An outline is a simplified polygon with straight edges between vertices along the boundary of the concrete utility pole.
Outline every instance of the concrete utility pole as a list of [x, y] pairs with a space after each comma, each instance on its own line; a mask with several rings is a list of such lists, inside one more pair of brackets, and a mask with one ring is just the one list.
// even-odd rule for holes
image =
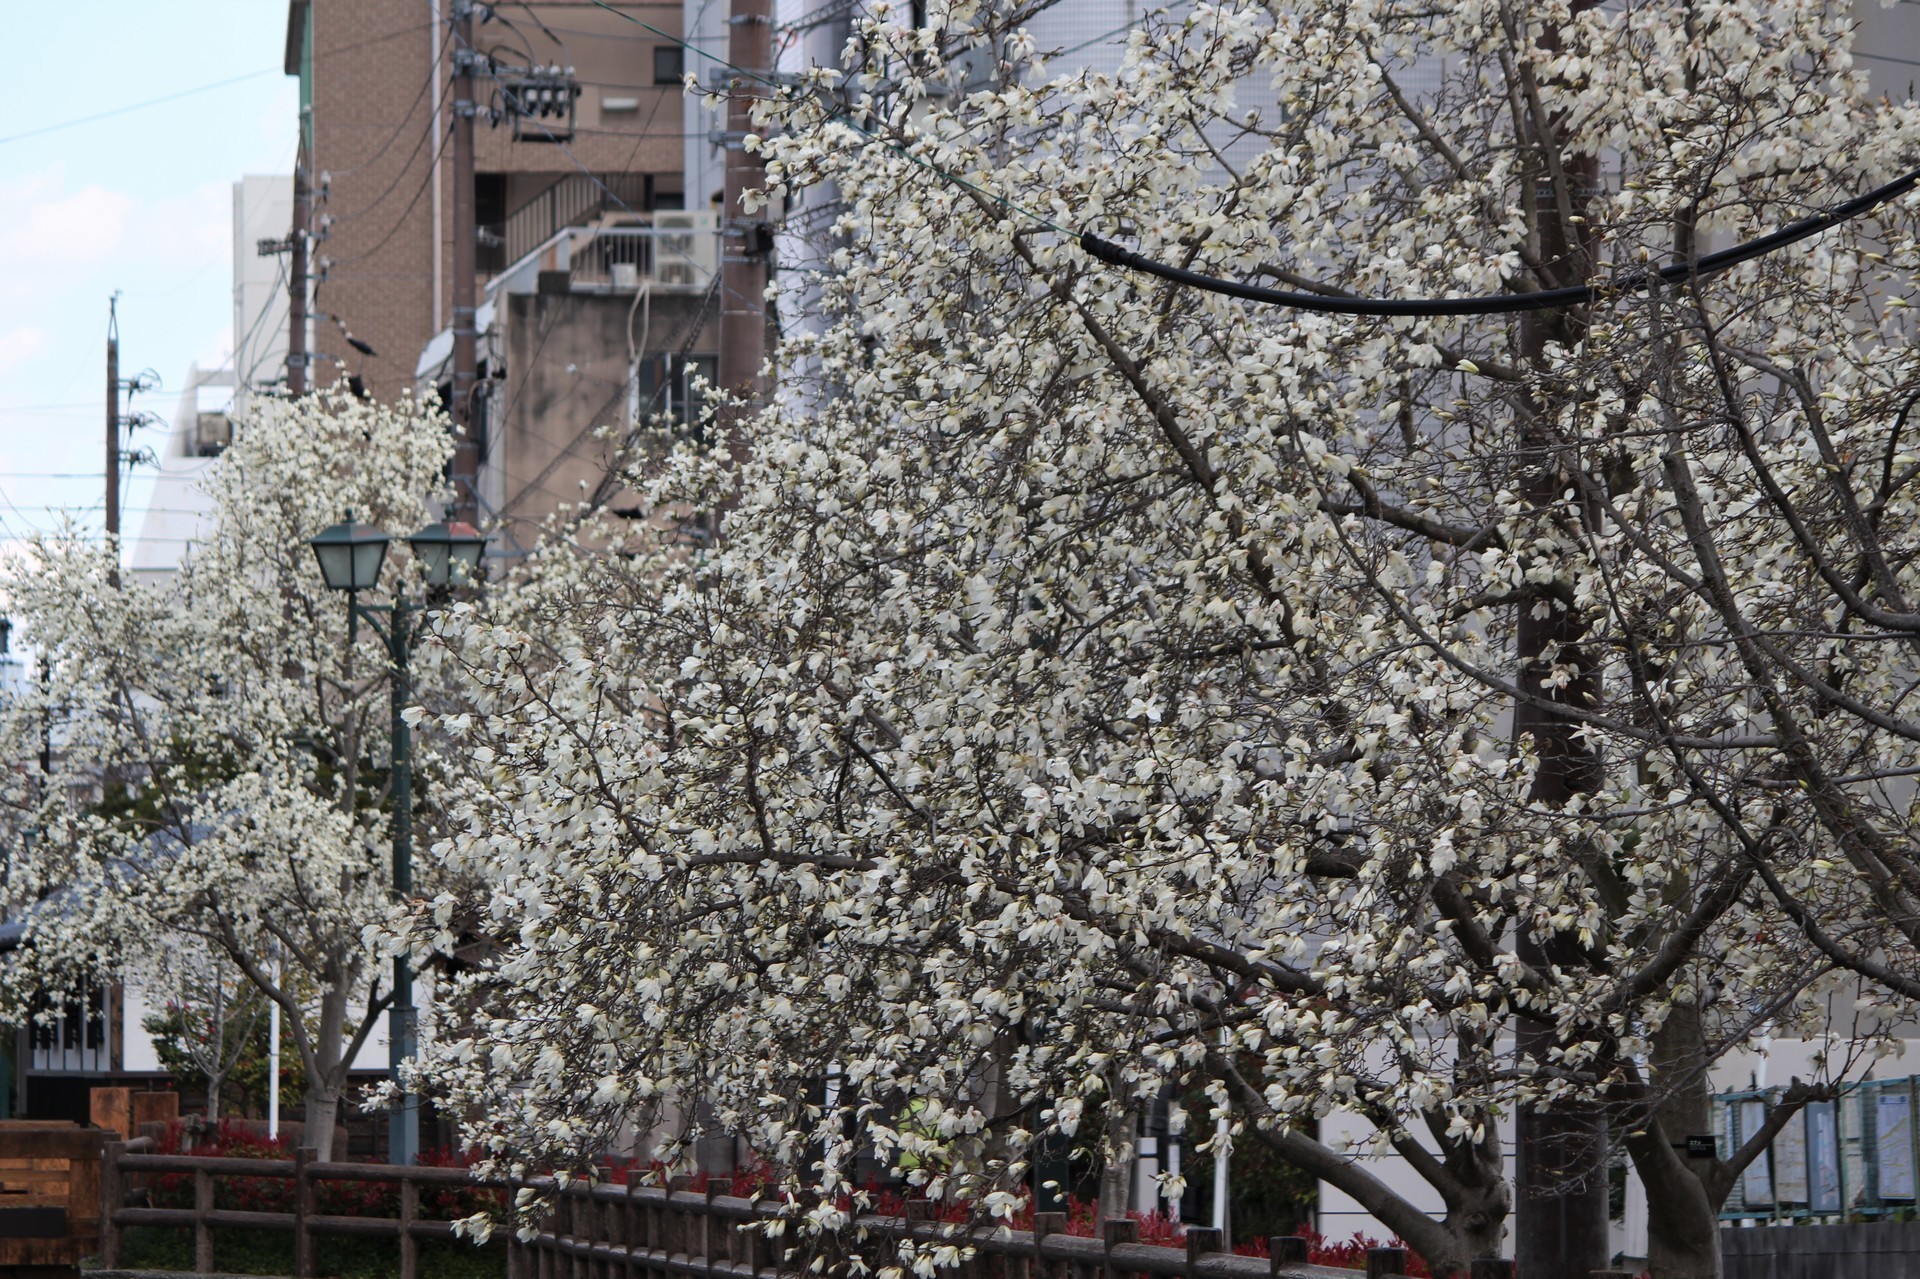
[[[1516, 1271], [1522, 1275], [1586, 1275], [1610, 1264], [1606, 1118], [1598, 1103], [1558, 1102], [1550, 1108], [1527, 1104], [1517, 1112], [1515, 1185]], [[1516, 634], [1517, 684], [1529, 697], [1515, 706], [1515, 739], [1531, 741], [1540, 761], [1529, 799], [1544, 808], [1560, 807], [1597, 786], [1600, 773], [1591, 749], [1577, 737], [1578, 723], [1555, 710], [1555, 704], [1584, 708], [1597, 705], [1601, 693], [1599, 668], [1587, 646], [1587, 620], [1572, 607], [1556, 607], [1544, 617], [1536, 617], [1533, 600], [1518, 607]], [[1536, 120], [1532, 224], [1548, 288], [1582, 282], [1590, 275], [1594, 241], [1584, 214], [1599, 181], [1595, 156], [1563, 153], [1564, 121]], [[1520, 434], [1520, 490], [1537, 510], [1556, 505], [1565, 486], [1555, 464], [1551, 405], [1527, 402]], [[1527, 311], [1519, 323], [1521, 357], [1539, 368], [1550, 339], [1571, 345], [1586, 324], [1583, 312]], [[1577, 939], [1560, 934], [1542, 943], [1523, 926], [1516, 935], [1516, 957], [1533, 968], [1585, 966]], [[1516, 1026], [1516, 1046], [1522, 1061], [1546, 1068], [1557, 1039], [1552, 1024], [1522, 1015]], [[1549, 681], [1555, 666], [1574, 667], [1574, 677], [1562, 685]], [[1564, 189], [1554, 184], [1549, 156], [1557, 158]], [[1594, 521], [1598, 512], [1583, 504], [1582, 519]], [[1557, 46], [1556, 33], [1549, 27], [1544, 41]], [[1579, 0], [1576, 12], [1595, 0]]]
[[117, 292], [110, 300], [110, 314], [106, 354], [105, 474], [105, 529], [111, 556], [109, 574], [111, 586], [119, 586], [120, 470], [122, 455], [120, 439], [121, 428], [119, 358], [117, 323]]
[[474, 392], [477, 375], [476, 286], [476, 225], [473, 128], [476, 108], [473, 89], [472, 0], [453, 0], [451, 12], [453, 27], [452, 52], [452, 303], [453, 369], [450, 414], [458, 433], [451, 468], [454, 497], [446, 519], [479, 525], [478, 479], [479, 451], [474, 419]]
[[302, 396], [309, 390], [308, 369], [310, 358], [307, 349], [309, 250], [308, 232], [311, 220], [311, 159], [303, 143], [296, 164], [293, 181], [294, 202], [290, 233], [289, 308], [286, 365], [288, 393], [292, 396]]
[[[736, 74], [729, 80], [722, 221], [720, 325], [717, 379], [721, 390], [757, 403], [762, 393], [759, 376], [766, 357], [768, 255], [772, 246], [768, 223], [745, 214], [740, 203], [746, 192], [765, 187], [765, 160], [747, 151], [743, 138], [754, 130], [751, 113], [755, 99], [766, 94], [766, 82], [772, 78], [772, 9], [769, 0], [732, 0], [728, 59], [733, 66], [763, 79]], [[748, 449], [743, 427], [744, 413], [730, 410], [721, 422], [735, 458], [744, 462]]]

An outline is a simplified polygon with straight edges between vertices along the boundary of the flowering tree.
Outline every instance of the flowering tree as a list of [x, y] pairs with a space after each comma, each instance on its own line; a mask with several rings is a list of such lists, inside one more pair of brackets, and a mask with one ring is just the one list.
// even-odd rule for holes
[[197, 1078], [204, 1085], [206, 1118], [217, 1121], [222, 1115], [223, 1086], [259, 1038], [265, 1005], [263, 995], [221, 956], [202, 945], [176, 945], [153, 955], [154, 964], [143, 973], [146, 991], [164, 997], [164, 1008], [143, 1019], [142, 1028], [154, 1037], [163, 1064], [190, 1080]]
[[348, 1069], [390, 998], [380, 965], [361, 932], [392, 910], [385, 838], [385, 657], [348, 643], [346, 604], [326, 590], [306, 541], [348, 509], [393, 528], [419, 528], [450, 451], [445, 418], [411, 406], [377, 407], [340, 392], [265, 403], [201, 480], [214, 505], [213, 528], [169, 581], [116, 583], [109, 569], [117, 552], [70, 534], [39, 539], [5, 585], [15, 621], [48, 658], [49, 678], [6, 709], [11, 759], [34, 761], [45, 716], [58, 715], [65, 731], [52, 774], [21, 766], [6, 781], [17, 830], [32, 831], [33, 857], [15, 865], [8, 906], [28, 923], [27, 942], [0, 976], [0, 991], [17, 1007], [86, 973], [138, 974], [169, 953], [204, 947], [280, 1007], [307, 1079], [307, 1130], [326, 1157]]
[[[1354, 1196], [1446, 1274], [1500, 1245], [1513, 1204], [1497, 1128], [1515, 1110], [1564, 1116], [1565, 1182], [1591, 1179], [1611, 1115], [1652, 1192], [1656, 1276], [1717, 1275], [1714, 1213], [1764, 1139], [1690, 1165], [1671, 1146], [1704, 1116], [1711, 1061], [1764, 1026], [1865, 1050], [1918, 996], [1910, 801], [1914, 503], [1906, 418], [1920, 387], [1897, 297], [1920, 266], [1911, 202], [1717, 276], [1581, 297], [1533, 319], [1346, 316], [1248, 304], [1108, 268], [1070, 234], [1085, 224], [1177, 265], [1325, 299], [1502, 294], [1610, 280], [1796, 219], [1888, 178], [1920, 153], [1920, 114], [1868, 96], [1850, 61], [1847, 18], [1818, 3], [1421, 6], [1223, 0], [1143, 22], [1120, 73], [1045, 79], [1017, 9], [937, 3], [917, 30], [877, 13], [849, 48], [854, 63], [767, 107], [770, 186], [834, 186], [844, 201], [812, 325], [788, 326], [786, 397], [756, 422], [749, 461], [682, 448], [638, 475], [656, 520], [542, 550], [515, 620], [450, 617], [445, 653], [467, 678], [472, 761], [448, 865], [486, 875], [498, 960], [465, 984], [473, 1031], [445, 1036], [436, 1067], [496, 1158], [571, 1163], [665, 1103], [697, 1098], [802, 1183], [846, 1190], [856, 1131], [932, 1193], [1011, 1213], [1037, 1143], [1064, 1132], [1125, 1155], [1126, 1113], [1169, 1086], [1203, 1087], [1231, 1126]], [[1435, 1188], [1447, 1211], [1434, 1221], [1311, 1128], [1335, 1108], [1357, 1116]], [[418, 940], [447, 945], [464, 902], [448, 895]], [[1774, 1108], [1774, 1127], [1838, 1075], [1840, 1059]], [[723, 538], [709, 546], [680, 517], [719, 509]], [[952, 86], [985, 61], [998, 73], [971, 95]]]

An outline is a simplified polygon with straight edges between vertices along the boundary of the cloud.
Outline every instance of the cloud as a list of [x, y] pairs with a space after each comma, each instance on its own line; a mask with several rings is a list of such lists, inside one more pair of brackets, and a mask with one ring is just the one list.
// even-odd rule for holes
[[45, 330], [35, 327], [17, 327], [0, 332], [0, 375], [39, 359], [50, 349], [50, 339]]
[[64, 262], [69, 268], [100, 262], [116, 254], [126, 237], [129, 218], [137, 203], [130, 194], [95, 184], [67, 193], [56, 193], [60, 185], [59, 174], [43, 172], [0, 188], [0, 262]]
[[232, 184], [224, 181], [203, 184], [185, 195], [143, 203], [140, 215], [142, 239], [157, 252], [177, 257], [182, 270], [191, 271], [212, 257], [223, 275], [228, 273], [232, 243]]

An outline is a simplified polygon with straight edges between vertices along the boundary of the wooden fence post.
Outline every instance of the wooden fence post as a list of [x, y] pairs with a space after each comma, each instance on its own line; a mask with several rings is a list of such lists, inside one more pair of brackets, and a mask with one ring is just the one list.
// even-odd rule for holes
[[[702, 1221], [702, 1246], [705, 1272], [712, 1275], [715, 1263], [716, 1246], [719, 1241], [716, 1237], [716, 1218], [713, 1203], [725, 1188], [710, 1178], [706, 1188], [704, 1211]], [[731, 1247], [729, 1243], [727, 1260], [731, 1260]]]
[[417, 1181], [403, 1175], [400, 1183], [399, 1206], [400, 1250], [400, 1279], [418, 1279], [418, 1251], [412, 1228], [419, 1214], [419, 1189]]
[[125, 1152], [125, 1143], [118, 1141], [105, 1142], [102, 1161], [100, 1230], [101, 1268], [116, 1269], [120, 1266], [121, 1241], [120, 1230], [114, 1220], [114, 1213], [125, 1205], [126, 1195], [125, 1175], [119, 1161]]
[[1406, 1274], [1407, 1249], [1394, 1247], [1375, 1247], [1368, 1250], [1365, 1274], [1368, 1279], [1388, 1279]]
[[194, 1202], [195, 1274], [211, 1274], [215, 1272], [214, 1246], [212, 1232], [205, 1216], [214, 1208], [214, 1184], [211, 1174], [200, 1168], [193, 1172]]
[[1281, 1266], [1304, 1264], [1308, 1261], [1308, 1239], [1297, 1235], [1269, 1236], [1269, 1265], [1270, 1275], [1278, 1275]]
[[1115, 1248], [1119, 1245], [1138, 1242], [1138, 1223], [1130, 1219], [1107, 1219], [1101, 1223], [1103, 1243], [1106, 1255], [1104, 1271], [1105, 1279], [1118, 1279], [1126, 1272], [1116, 1266], [1112, 1255]]
[[1054, 1269], [1045, 1256], [1043, 1244], [1048, 1235], [1065, 1232], [1067, 1228], [1067, 1214], [1056, 1212], [1035, 1212], [1033, 1229], [1034, 1253], [1031, 1275], [1032, 1279], [1046, 1279], [1054, 1273]]
[[294, 1151], [294, 1279], [312, 1279], [314, 1268], [313, 1250], [308, 1221], [313, 1212], [313, 1183], [308, 1171], [314, 1151], [310, 1148], [302, 1147]]
[[635, 1189], [640, 1176], [638, 1156], [626, 1170], [625, 1197], [621, 1209], [621, 1241], [626, 1253], [622, 1273], [624, 1279], [634, 1279], [635, 1269], [635, 1250], [639, 1233], [638, 1229], [639, 1217], [634, 1202]]
[[1199, 1259], [1202, 1255], [1221, 1251], [1222, 1231], [1212, 1228], [1190, 1227], [1185, 1232], [1186, 1254], [1186, 1279], [1197, 1279]]

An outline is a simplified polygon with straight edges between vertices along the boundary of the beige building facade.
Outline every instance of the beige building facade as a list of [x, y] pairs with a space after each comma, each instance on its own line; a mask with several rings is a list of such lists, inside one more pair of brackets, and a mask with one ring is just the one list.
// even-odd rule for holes
[[[605, 441], [651, 401], [648, 391], [712, 352], [718, 319], [683, 322], [691, 299], [706, 300], [716, 258], [703, 244], [689, 253], [687, 236], [713, 236], [712, 192], [688, 192], [687, 165], [706, 156], [703, 113], [683, 92], [684, 50], [673, 40], [683, 28], [682, 0], [617, 4], [615, 13], [585, 0], [524, 0], [475, 8], [472, 17], [476, 253], [481, 362], [474, 423], [481, 445], [482, 516], [521, 544], [556, 505], [599, 490], [614, 451]], [[380, 399], [450, 386], [455, 201], [452, 137], [456, 0], [289, 0], [284, 66], [300, 78], [302, 125], [311, 180], [313, 383], [355, 376]], [[675, 322], [647, 326], [656, 311]]]

